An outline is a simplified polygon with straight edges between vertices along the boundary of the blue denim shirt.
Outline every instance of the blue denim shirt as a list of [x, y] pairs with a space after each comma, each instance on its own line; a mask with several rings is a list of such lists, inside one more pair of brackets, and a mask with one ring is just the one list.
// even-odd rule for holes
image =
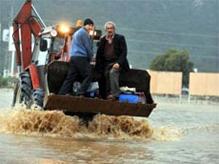
[[71, 52], [70, 50], [71, 54], [70, 53], [71, 57], [73, 56], [77, 56], [86, 57], [90, 60], [92, 59], [93, 55], [93, 47], [92, 40], [89, 35], [87, 31], [83, 27], [81, 28], [73, 34], [73, 38], [71, 48]]

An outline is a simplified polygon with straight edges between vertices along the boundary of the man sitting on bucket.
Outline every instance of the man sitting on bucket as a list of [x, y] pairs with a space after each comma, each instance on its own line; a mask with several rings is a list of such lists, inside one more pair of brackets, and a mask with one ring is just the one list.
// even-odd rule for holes
[[127, 47], [125, 37], [122, 35], [115, 33], [116, 27], [115, 23], [111, 21], [107, 21], [104, 26], [106, 33], [101, 39], [97, 51], [96, 60], [96, 64], [95, 68], [97, 72], [101, 75], [101, 77], [98, 81], [100, 94], [103, 99], [118, 99], [119, 96], [121, 92], [120, 90], [119, 83], [119, 78], [120, 72], [129, 70], [129, 66], [127, 58]]

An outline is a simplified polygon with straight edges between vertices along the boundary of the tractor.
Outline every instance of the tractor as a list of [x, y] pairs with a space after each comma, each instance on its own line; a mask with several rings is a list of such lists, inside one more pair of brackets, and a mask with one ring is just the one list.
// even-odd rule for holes
[[[33, 5], [31, 0], [26, 0], [13, 22], [13, 38], [16, 50], [16, 61], [18, 73], [19, 74], [18, 81], [15, 87], [13, 101], [12, 105], [14, 106], [18, 103], [23, 103], [28, 109], [34, 106], [46, 110], [60, 110], [67, 114], [74, 115], [85, 116], [99, 114], [116, 115], [114, 116], [124, 115], [133, 116], [148, 117], [152, 111], [156, 106], [150, 93], [150, 74], [145, 70], [135, 69], [131, 69], [127, 72], [121, 74], [119, 78], [119, 83], [121, 87], [129, 88], [126, 92], [131, 93], [129, 89], [134, 88], [135, 92], [143, 94], [144, 95], [138, 97], [144, 100], [135, 103], [127, 101], [114, 101], [102, 99], [98, 97], [98, 86], [95, 90], [95, 96], [80, 97], [75, 94], [69, 95], [58, 95], [58, 92], [67, 74], [69, 66], [69, 51], [73, 33], [79, 28], [75, 26], [68, 26], [61, 24], [50, 26], [46, 26]], [[97, 45], [101, 35], [101, 30], [95, 30], [91, 35], [94, 45]], [[94, 76], [93, 81], [96, 85], [97, 77], [99, 76]], [[76, 81], [80, 84], [80, 78]], [[96, 74], [94, 69], [93, 75]], [[72, 91], [74, 94], [74, 87]], [[93, 65], [96, 63], [90, 63]], [[132, 90], [131, 94], [134, 94]]]

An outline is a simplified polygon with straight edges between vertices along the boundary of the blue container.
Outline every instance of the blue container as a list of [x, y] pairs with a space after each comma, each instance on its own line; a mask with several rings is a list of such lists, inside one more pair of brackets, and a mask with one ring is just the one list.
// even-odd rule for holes
[[139, 101], [139, 96], [135, 95], [121, 94], [119, 97], [119, 102], [123, 102], [134, 103], [138, 103]]

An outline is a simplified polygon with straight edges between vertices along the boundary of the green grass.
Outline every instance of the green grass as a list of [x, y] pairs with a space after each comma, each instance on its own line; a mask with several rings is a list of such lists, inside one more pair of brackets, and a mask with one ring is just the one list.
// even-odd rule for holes
[[17, 79], [18, 78], [13, 77], [9, 77], [3, 78], [5, 77], [0, 76], [0, 88], [9, 88], [13, 87]]

